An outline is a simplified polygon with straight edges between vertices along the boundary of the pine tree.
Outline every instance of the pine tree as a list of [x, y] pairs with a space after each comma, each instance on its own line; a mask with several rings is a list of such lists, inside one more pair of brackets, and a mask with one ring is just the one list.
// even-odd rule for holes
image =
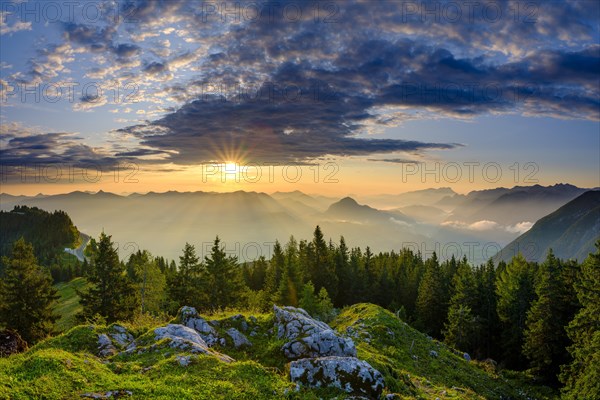
[[52, 286], [52, 277], [37, 264], [32, 245], [21, 238], [13, 244], [11, 258], [2, 257], [3, 273], [0, 282], [0, 324], [17, 331], [25, 341], [32, 344], [52, 333], [54, 323], [58, 318], [53, 312], [53, 304], [59, 297], [56, 290]]
[[312, 245], [312, 253], [310, 259], [309, 274], [310, 272], [310, 279], [314, 284], [316, 289], [320, 290], [321, 287], [325, 287], [328, 293], [335, 298], [338, 290], [338, 280], [336, 274], [330, 249], [325, 240], [322, 232], [319, 226], [317, 226], [314, 231]]
[[339, 282], [338, 293], [335, 302], [336, 306], [339, 307], [352, 304], [353, 300], [352, 296], [353, 284], [356, 278], [351, 268], [349, 258], [349, 251], [346, 245], [344, 237], [341, 236], [339, 245], [335, 251], [335, 273]]
[[[199, 309], [203, 308], [206, 303], [206, 296], [200, 292], [201, 279], [202, 275], [202, 268], [194, 246], [186, 242], [180, 259], [179, 268], [167, 275], [167, 293], [171, 304], [170, 308], [173, 312], [185, 305], [195, 307]], [[173, 260], [171, 268], [175, 265]]]
[[566, 328], [569, 337], [573, 343], [568, 349], [573, 359], [571, 363], [565, 366], [560, 377], [565, 386], [563, 390], [566, 398], [571, 400], [580, 399], [598, 399], [600, 391], [600, 239], [596, 244], [596, 252], [588, 256], [581, 267], [580, 276], [575, 286], [578, 298], [582, 307]]
[[444, 322], [446, 319], [447, 301], [445, 298], [445, 288], [436, 253], [434, 252], [431, 258], [425, 262], [425, 272], [422, 280], [419, 286], [418, 294], [416, 303], [417, 325], [420, 329], [429, 334], [436, 337], [440, 337]]
[[212, 247], [210, 255], [205, 257], [205, 263], [206, 276], [204, 290], [208, 295], [208, 306], [211, 311], [221, 310], [227, 307], [234, 306], [239, 300], [244, 288], [241, 271], [238, 267], [237, 258], [226, 254], [218, 236], [217, 236]]
[[451, 346], [458, 349], [472, 353], [472, 351], [477, 331], [477, 321], [470, 307], [462, 304], [455, 304], [450, 307], [446, 324], [445, 323], [444, 334], [445, 342]]
[[132, 283], [127, 276], [125, 266], [119, 261], [117, 251], [111, 240], [111, 236], [102, 233], [97, 244], [97, 250], [94, 254], [91, 271], [87, 279], [91, 286], [86, 292], [78, 292], [83, 310], [81, 316], [85, 318], [92, 318], [98, 315], [104, 318], [109, 322], [121, 321], [131, 319], [138, 306], [135, 290]]
[[285, 256], [281, 245], [277, 239], [273, 248], [273, 253], [267, 270], [265, 288], [272, 301], [277, 302], [277, 297], [281, 282], [285, 261]]
[[535, 268], [520, 253], [498, 274], [496, 285], [498, 297], [497, 312], [502, 324], [502, 345], [504, 349], [503, 356], [509, 367], [524, 369], [527, 364], [522, 352], [524, 333], [526, 325], [527, 313], [535, 297], [534, 284]]
[[453, 280], [453, 295], [450, 301], [448, 316], [444, 331], [444, 336], [446, 343], [456, 348], [473, 353], [477, 332], [479, 328], [478, 319], [474, 314], [472, 310], [476, 307], [478, 301], [477, 294], [477, 286], [474, 272], [465, 259], [452, 268], [456, 270]]
[[477, 295], [478, 301], [473, 309], [474, 314], [478, 316], [480, 328], [476, 340], [477, 349], [474, 354], [478, 359], [491, 358], [499, 359], [500, 355], [497, 350], [500, 346], [499, 341], [500, 321], [497, 312], [496, 271], [493, 261], [490, 258], [487, 263], [476, 269], [475, 276], [477, 284]]
[[278, 289], [274, 299], [275, 303], [294, 306], [298, 306], [300, 286], [299, 269], [297, 265], [298, 253], [297, 242], [292, 235], [285, 249], [285, 256], [282, 274]]
[[416, 302], [418, 295], [419, 286], [424, 274], [425, 269], [423, 260], [420, 253], [415, 254], [409, 249], [403, 249], [399, 256], [400, 260], [399, 262], [401, 270], [399, 275], [399, 281], [400, 285], [399, 294], [400, 303], [404, 308], [407, 316], [407, 320], [414, 321], [416, 318]]
[[268, 264], [264, 256], [262, 254], [259, 258], [249, 263], [244, 263], [243, 269], [244, 279], [247, 286], [252, 290], [257, 291], [263, 289], [265, 286]]
[[356, 247], [350, 251], [350, 257], [349, 266], [352, 276], [355, 277], [351, 285], [350, 293], [349, 294], [350, 304], [359, 302], [364, 301], [364, 295], [366, 292], [365, 281], [363, 273], [364, 269], [363, 262], [363, 255], [360, 248]]
[[570, 320], [569, 310], [570, 304], [564, 304], [565, 295], [563, 293], [572, 289], [565, 287], [561, 272], [562, 268], [560, 261], [556, 259], [551, 249], [545, 261], [538, 270], [538, 282], [535, 289], [537, 297], [527, 315], [526, 328], [524, 336], [523, 352], [530, 361], [530, 366], [534, 374], [543, 378], [547, 383], [556, 384], [560, 366], [568, 361], [564, 350], [570, 343], [564, 328]]
[[372, 291], [373, 285], [373, 273], [372, 273], [374, 266], [373, 254], [372, 253], [369, 246], [367, 246], [364, 253], [362, 258], [362, 262], [359, 264], [359, 268], [357, 276], [359, 281], [358, 286], [358, 292], [357, 290], [358, 297], [361, 301], [368, 302], [372, 301], [373, 295]]

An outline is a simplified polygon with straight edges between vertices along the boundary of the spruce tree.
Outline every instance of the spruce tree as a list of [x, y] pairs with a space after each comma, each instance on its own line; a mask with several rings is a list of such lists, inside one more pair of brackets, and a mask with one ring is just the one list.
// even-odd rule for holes
[[474, 314], [479, 317], [479, 330], [476, 341], [477, 350], [474, 355], [479, 359], [490, 358], [498, 359], [502, 355], [498, 352], [499, 344], [500, 321], [497, 312], [496, 274], [495, 266], [491, 258], [487, 263], [477, 268], [475, 274], [477, 285], [477, 295], [478, 301], [473, 309]]
[[94, 318], [97, 314], [109, 322], [121, 321], [131, 319], [138, 306], [137, 299], [134, 286], [127, 276], [125, 267], [119, 260], [117, 252], [110, 237], [103, 232], [100, 236], [97, 246], [97, 250], [94, 252], [91, 269], [87, 279], [91, 285], [86, 292], [78, 292], [83, 310], [81, 316], [85, 318]]
[[274, 301], [278, 304], [297, 306], [299, 301], [299, 295], [301, 284], [299, 274], [299, 268], [297, 264], [298, 260], [298, 253], [297, 242], [292, 235], [285, 249], [285, 255], [283, 269], [278, 289]]
[[339, 282], [338, 293], [334, 303], [338, 307], [353, 304], [352, 292], [353, 284], [356, 278], [350, 266], [349, 251], [346, 245], [344, 237], [341, 236], [339, 245], [335, 251], [335, 273]]
[[273, 248], [273, 253], [269, 262], [269, 266], [267, 270], [265, 288], [271, 300], [277, 302], [278, 298], [277, 297], [281, 282], [285, 261], [285, 256], [281, 245], [277, 239]]
[[502, 324], [502, 344], [504, 351], [503, 357], [509, 367], [514, 368], [525, 369], [527, 362], [522, 353], [522, 349], [527, 316], [531, 304], [535, 297], [534, 284], [535, 268], [519, 252], [497, 276], [496, 288], [498, 296], [497, 312]]
[[423, 331], [435, 337], [440, 337], [441, 332], [446, 316], [447, 302], [445, 298], [445, 289], [442, 275], [436, 253], [434, 252], [432, 256], [425, 263], [425, 272], [422, 280], [419, 286], [416, 304], [416, 310], [417, 326]]
[[564, 304], [565, 292], [571, 289], [565, 286], [561, 273], [562, 267], [560, 262], [550, 249], [545, 260], [541, 265], [538, 272], [538, 282], [535, 289], [537, 297], [527, 315], [526, 327], [524, 338], [523, 352], [530, 361], [530, 366], [534, 374], [543, 378], [547, 383], [556, 384], [560, 365], [568, 362], [565, 349], [570, 343], [564, 328], [568, 323], [570, 318], [569, 311], [570, 304]]
[[205, 287], [205, 291], [208, 295], [208, 306], [210, 310], [215, 311], [236, 305], [240, 298], [244, 288], [243, 281], [241, 275], [241, 270], [238, 266], [237, 257], [229, 256], [226, 254], [218, 236], [217, 236], [212, 247], [210, 255], [205, 257], [205, 268], [206, 272]]
[[456, 265], [453, 280], [453, 295], [450, 302], [447, 321], [444, 330], [444, 337], [447, 344], [464, 351], [473, 352], [478, 328], [478, 318], [474, 315], [473, 310], [476, 306], [478, 301], [477, 294], [477, 286], [474, 272], [465, 259]]
[[167, 275], [167, 289], [168, 295], [171, 305], [171, 311], [175, 311], [184, 306], [192, 306], [201, 309], [206, 305], [206, 296], [200, 290], [202, 274], [202, 268], [194, 246], [186, 242], [181, 256], [180, 257], [179, 268]]
[[312, 247], [312, 255], [309, 268], [310, 278], [315, 286], [316, 290], [320, 290], [323, 286], [334, 299], [337, 295], [338, 289], [338, 280], [335, 271], [335, 267], [333, 263], [333, 257], [331, 256], [331, 252], [325, 240], [322, 232], [319, 226], [316, 226], [313, 236]]
[[600, 391], [600, 239], [596, 244], [596, 252], [588, 256], [581, 267], [580, 276], [575, 285], [578, 298], [582, 307], [566, 328], [569, 337], [573, 343], [568, 349], [573, 359], [571, 363], [565, 366], [560, 377], [565, 386], [563, 390], [566, 399], [574, 400], [579, 399], [598, 399]]
[[17, 331], [24, 340], [32, 344], [52, 333], [54, 323], [58, 318], [53, 312], [53, 304], [59, 297], [52, 285], [52, 279], [49, 273], [43, 270], [37, 263], [32, 245], [21, 238], [13, 244], [11, 257], [2, 257], [3, 271], [0, 281], [0, 324]]

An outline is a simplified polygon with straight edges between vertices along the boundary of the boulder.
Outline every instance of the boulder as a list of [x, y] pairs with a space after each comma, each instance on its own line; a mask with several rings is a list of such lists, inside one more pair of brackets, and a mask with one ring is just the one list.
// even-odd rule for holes
[[27, 344], [16, 331], [8, 329], [0, 331], [0, 357], [6, 357], [27, 350], [28, 346]]
[[356, 348], [352, 339], [340, 337], [332, 329], [316, 332], [306, 337], [290, 341], [282, 347], [285, 356], [289, 359], [295, 359], [315, 357], [335, 356], [346, 357], [356, 357]]
[[211, 350], [198, 332], [193, 329], [183, 325], [177, 324], [170, 324], [164, 327], [156, 328], [154, 331], [156, 342], [165, 338], [171, 339], [170, 340], [169, 346], [173, 348], [198, 353], [212, 355], [225, 362], [230, 362], [234, 360], [231, 357]]
[[237, 348], [244, 346], [252, 346], [252, 343], [248, 340], [246, 336], [236, 329], [235, 328], [231, 328], [226, 331], [226, 332], [231, 338], [233, 341], [234, 347]]
[[115, 324], [110, 326], [107, 333], [98, 335], [98, 342], [99, 356], [104, 357], [109, 357], [118, 353], [119, 353], [120, 349], [125, 349], [125, 353], [130, 353], [137, 349], [134, 337], [128, 332], [126, 328], [120, 325]]
[[463, 355], [463, 358], [468, 362], [472, 361], [471, 360], [471, 358], [469, 354], [465, 352]]
[[118, 351], [107, 334], [98, 334], [98, 353], [100, 357], [109, 357], [118, 353]]
[[292, 340], [300, 337], [307, 336], [313, 333], [331, 329], [328, 325], [323, 322], [313, 319], [304, 309], [288, 306], [279, 308], [276, 304], [274, 307], [275, 319], [275, 328], [279, 339], [283, 338]]
[[134, 342], [134, 337], [128, 332], [126, 328], [120, 325], [115, 324], [110, 327], [109, 331], [109, 335], [114, 342], [118, 345], [122, 347], [126, 347]]
[[277, 331], [278, 338], [284, 338], [290, 341], [282, 346], [282, 350], [288, 359], [293, 360], [302, 358], [334, 356], [347, 357], [356, 357], [356, 349], [353, 341], [349, 338], [344, 338], [338, 335], [325, 323], [314, 319], [304, 310], [300, 308], [286, 307], [280, 308], [274, 305], [275, 317], [275, 328]]
[[176, 356], [176, 360], [180, 366], [181, 366], [185, 367], [189, 365], [191, 361], [191, 356], [186, 356], [178, 355], [180, 356]]
[[353, 357], [320, 357], [322, 358], [304, 359], [293, 361], [289, 364], [290, 372], [290, 378], [292, 382], [308, 387], [318, 388], [321, 387], [335, 387], [354, 395], [366, 396], [370, 398], [379, 398], [384, 387], [384, 379], [380, 372], [375, 369], [368, 363]]
[[218, 343], [219, 339], [219, 335], [212, 325], [199, 315], [194, 307], [184, 306], [179, 310], [178, 319], [182, 325], [184, 325], [197, 331], [208, 346], [211, 347]]

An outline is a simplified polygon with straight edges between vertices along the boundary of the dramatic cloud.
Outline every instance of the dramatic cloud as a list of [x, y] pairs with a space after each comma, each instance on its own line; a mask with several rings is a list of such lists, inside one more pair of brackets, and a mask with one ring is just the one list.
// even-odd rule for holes
[[[127, 99], [126, 105], [138, 100], [149, 121], [120, 129], [116, 132], [135, 136], [141, 148], [120, 152], [114, 157], [164, 154], [169, 163], [196, 164], [234, 156], [249, 162], [302, 163], [326, 156], [354, 156], [391, 155], [378, 160], [393, 163], [407, 162], [406, 153], [422, 153], [432, 149], [453, 149], [456, 143], [432, 143], [414, 138], [380, 138], [376, 134], [410, 120], [440, 118], [469, 119], [479, 115], [511, 114], [573, 119], [600, 120], [600, 46], [597, 42], [600, 6], [598, 2], [488, 2], [476, 6], [468, 2], [334, 1], [316, 9], [313, 4], [298, 2], [257, 3], [249, 2], [221, 3], [177, 0], [161, 1], [132, 0], [105, 3], [98, 21], [72, 20], [55, 25], [60, 29], [60, 43], [45, 45], [29, 62], [30, 68], [3, 80], [3, 87], [16, 82], [45, 82], [63, 79], [73, 71], [81, 71], [85, 79], [98, 79], [107, 88], [126, 82], [135, 84], [137, 95]], [[117, 102], [83, 94], [73, 109], [83, 111]], [[10, 27], [3, 21], [2, 30], [13, 29], [19, 22], [13, 14]]]
[[[36, 168], [54, 165], [62, 165], [66, 167], [94, 168], [99, 169], [112, 169], [121, 161], [112, 155], [106, 149], [94, 148], [84, 144], [82, 138], [75, 134], [63, 132], [42, 133], [39, 129], [23, 126], [17, 123], [2, 123], [0, 127], [0, 159], [3, 166], [18, 168]], [[127, 160], [126, 154], [121, 160]], [[11, 175], [7, 169], [7, 176]]]

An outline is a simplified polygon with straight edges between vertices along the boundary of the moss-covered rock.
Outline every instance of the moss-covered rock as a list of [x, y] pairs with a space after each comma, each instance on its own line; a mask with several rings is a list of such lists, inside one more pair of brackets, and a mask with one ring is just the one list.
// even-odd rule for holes
[[320, 357], [322, 358], [301, 359], [290, 363], [290, 377], [291, 381], [306, 386], [315, 388], [326, 387], [335, 387], [343, 390], [348, 393], [365, 396], [377, 400], [380, 396], [384, 387], [384, 379], [380, 372], [376, 370], [366, 362], [353, 357]]

